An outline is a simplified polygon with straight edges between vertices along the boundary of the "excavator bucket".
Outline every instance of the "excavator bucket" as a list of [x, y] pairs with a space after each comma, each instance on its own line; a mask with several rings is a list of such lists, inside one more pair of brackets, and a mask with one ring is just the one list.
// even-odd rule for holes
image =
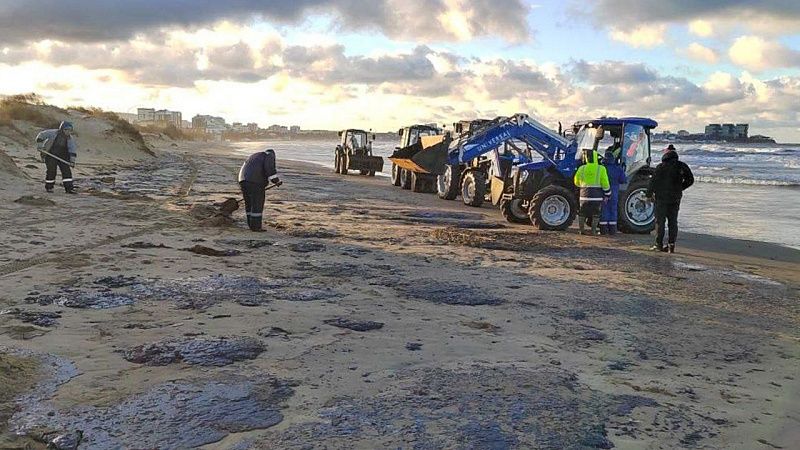
[[418, 173], [425, 173], [437, 175], [443, 173], [448, 159], [448, 152], [449, 140], [441, 136], [423, 136], [420, 141], [410, 146], [397, 150], [389, 159], [395, 163], [398, 167]]

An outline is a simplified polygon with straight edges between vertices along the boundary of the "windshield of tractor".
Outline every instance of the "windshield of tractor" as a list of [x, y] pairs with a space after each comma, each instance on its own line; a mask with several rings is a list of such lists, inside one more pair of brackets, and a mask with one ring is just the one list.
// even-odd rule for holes
[[419, 141], [421, 136], [433, 136], [439, 134], [437, 130], [433, 129], [424, 129], [414, 128], [409, 130], [410, 133], [408, 143], [409, 145], [413, 145]]
[[367, 139], [367, 134], [363, 132], [349, 132], [348, 135], [346, 144], [351, 148], [354, 149], [362, 148], [366, 147]]
[[[581, 161], [583, 153], [582, 150], [595, 148], [595, 142], [598, 136], [598, 128], [593, 128], [585, 127], [580, 130], [576, 136], [576, 140], [578, 144], [575, 158]], [[606, 150], [606, 149], [614, 145], [615, 140], [612, 134], [613, 130], [605, 129], [603, 135], [603, 136], [597, 146], [596, 150], [602, 157]], [[619, 134], [619, 128], [614, 132], [615, 134]]]
[[624, 127], [624, 137], [622, 145], [622, 156], [625, 162], [629, 165], [633, 163], [646, 161], [650, 156], [650, 143], [645, 128], [636, 124], [626, 123]]

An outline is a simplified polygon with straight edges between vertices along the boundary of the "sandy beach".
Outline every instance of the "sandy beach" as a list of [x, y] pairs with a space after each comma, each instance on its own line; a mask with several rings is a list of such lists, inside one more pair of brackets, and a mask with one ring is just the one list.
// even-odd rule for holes
[[586, 237], [574, 232], [554, 233], [506, 223], [493, 207], [474, 209], [392, 187], [385, 179], [336, 175], [316, 165], [279, 160], [283, 186], [268, 192], [265, 233], [249, 233], [240, 209], [232, 222], [199, 220], [204, 206], [238, 195], [235, 175], [241, 162], [229, 144], [158, 141], [156, 156], [99, 154], [78, 168], [80, 195], [68, 196], [58, 190], [43, 201], [13, 202], [24, 195], [45, 196], [38, 180], [41, 165], [8, 151], [27, 175], [3, 173], [0, 201], [2, 255], [0, 259], [0, 375], [5, 386], [0, 413], [3, 448], [43, 447], [49, 442], [81, 437], [81, 448], [365, 448], [792, 448], [800, 439], [798, 394], [800, 251], [771, 244], [683, 234], [677, 256], [647, 252], [650, 236]]

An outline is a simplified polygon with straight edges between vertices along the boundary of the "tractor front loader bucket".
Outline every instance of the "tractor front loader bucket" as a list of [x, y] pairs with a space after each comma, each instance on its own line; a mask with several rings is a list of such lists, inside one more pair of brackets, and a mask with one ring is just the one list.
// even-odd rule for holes
[[443, 173], [448, 160], [448, 151], [449, 141], [439, 136], [431, 136], [432, 140], [427, 140], [427, 135], [419, 142], [407, 147], [397, 150], [389, 159], [393, 161], [398, 167], [414, 172], [438, 175]]
[[350, 155], [348, 158], [348, 165], [347, 169], [352, 170], [368, 171], [381, 172], [383, 169], [383, 158], [378, 156], [358, 155]]

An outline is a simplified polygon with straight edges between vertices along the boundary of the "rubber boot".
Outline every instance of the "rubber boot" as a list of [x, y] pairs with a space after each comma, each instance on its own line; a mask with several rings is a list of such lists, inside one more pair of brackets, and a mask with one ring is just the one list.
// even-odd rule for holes
[[676, 244], [672, 243], [668, 245], [668, 253], [673, 254], [675, 253], [675, 245]]
[[600, 226], [599, 224], [600, 234], [602, 235], [606, 235], [610, 234], [608, 225], [601, 224]]
[[613, 235], [617, 234], [618, 230], [617, 229], [617, 225], [613, 224], [611, 225], [609, 225], [608, 228], [609, 235]]
[[585, 220], [584, 216], [579, 216], [579, 222], [578, 220], [579, 228], [579, 234], [583, 235], [585, 231]]
[[597, 230], [598, 222], [595, 216], [592, 217], [591, 230], [591, 234], [592, 236], [596, 236], [597, 234]]

